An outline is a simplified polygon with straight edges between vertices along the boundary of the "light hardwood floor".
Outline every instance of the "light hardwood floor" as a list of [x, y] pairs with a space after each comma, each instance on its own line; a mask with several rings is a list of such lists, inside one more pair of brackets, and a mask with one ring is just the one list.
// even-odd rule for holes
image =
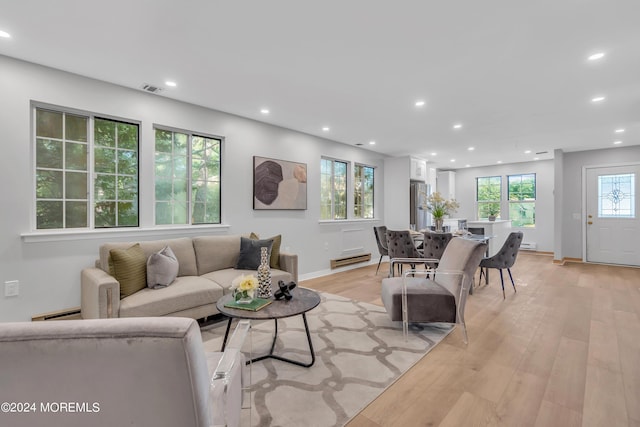
[[[506, 300], [502, 298], [498, 273], [493, 269], [489, 285], [478, 287], [468, 300], [466, 312], [469, 344], [464, 345], [460, 331], [456, 330], [353, 419], [347, 427], [381, 426], [640, 426], [640, 269], [577, 263], [570, 263], [563, 266], [553, 264], [550, 256], [521, 252], [512, 270], [518, 291], [514, 293], [506, 273]], [[389, 269], [383, 262], [376, 277], [374, 265], [301, 282], [302, 286], [380, 305], [380, 282]]]

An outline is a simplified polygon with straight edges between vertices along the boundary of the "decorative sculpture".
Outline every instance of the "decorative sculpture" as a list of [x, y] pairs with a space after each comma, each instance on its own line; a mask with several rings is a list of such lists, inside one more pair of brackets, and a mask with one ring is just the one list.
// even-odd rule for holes
[[275, 300], [279, 300], [283, 298], [286, 300], [291, 300], [293, 296], [291, 295], [290, 291], [294, 289], [296, 287], [296, 283], [292, 281], [291, 283], [286, 284], [281, 280], [278, 282], [279, 290], [275, 292]]

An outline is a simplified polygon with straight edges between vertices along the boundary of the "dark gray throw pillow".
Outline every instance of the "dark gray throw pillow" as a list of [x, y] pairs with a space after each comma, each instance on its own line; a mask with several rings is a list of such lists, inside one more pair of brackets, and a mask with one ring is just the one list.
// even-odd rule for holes
[[269, 239], [261, 240], [257, 240], [241, 237], [241, 243], [239, 259], [236, 265], [236, 269], [256, 270], [260, 264], [261, 252], [261, 247], [267, 247], [267, 264], [269, 262], [273, 240]]
[[147, 261], [147, 286], [154, 289], [156, 288], [165, 287], [171, 284], [177, 276], [179, 268], [179, 263], [175, 255], [168, 245], [160, 251], [151, 255]]

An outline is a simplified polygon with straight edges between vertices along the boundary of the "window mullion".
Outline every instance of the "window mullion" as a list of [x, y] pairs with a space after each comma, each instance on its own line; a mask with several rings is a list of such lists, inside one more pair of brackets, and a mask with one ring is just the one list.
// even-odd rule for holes
[[192, 197], [193, 181], [193, 173], [192, 169], [193, 165], [192, 155], [193, 143], [193, 135], [189, 133], [187, 140], [187, 148], [186, 146], [187, 154], [186, 164], [187, 186], [187, 221], [186, 221], [189, 225], [193, 225], [193, 212], [194, 206]]
[[89, 182], [88, 183], [88, 197], [87, 204], [88, 224], [90, 229], [95, 229], [95, 181], [97, 177], [95, 171], [95, 135], [94, 116], [88, 116], [88, 133], [87, 137], [88, 143], [87, 152], [88, 150], [88, 158], [87, 173]]

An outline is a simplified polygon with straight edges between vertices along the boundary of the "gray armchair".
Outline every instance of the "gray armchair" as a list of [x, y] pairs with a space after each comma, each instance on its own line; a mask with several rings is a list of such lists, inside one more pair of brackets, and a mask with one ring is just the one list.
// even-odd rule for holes
[[[454, 237], [448, 244], [436, 269], [431, 277], [390, 277], [382, 280], [381, 298], [384, 306], [392, 321], [403, 321], [403, 327], [406, 331], [406, 323], [426, 323], [437, 322], [456, 323], [462, 326], [464, 341], [468, 343], [464, 313], [467, 298], [474, 274], [486, 249], [486, 243]], [[408, 276], [419, 272], [407, 272]]]
[[510, 277], [514, 292], [517, 292], [510, 268], [514, 265], [523, 237], [523, 232], [511, 232], [505, 241], [501, 249], [496, 254], [491, 257], [485, 258], [480, 262], [480, 282], [484, 273], [484, 269], [491, 268], [499, 269], [503, 295], [503, 299], [505, 298], [504, 281], [502, 270], [506, 268]]
[[[237, 426], [240, 418], [242, 387], [240, 379], [244, 361], [239, 349], [249, 327], [248, 321], [241, 323], [224, 353], [205, 353], [200, 331], [195, 319], [169, 317], [165, 318], [135, 318], [13, 323], [4, 323], [0, 329], [0, 402], [35, 402], [33, 413], [1, 413], [2, 425], [38, 427], [61, 425], [68, 427], [93, 426], [167, 426], [209, 427], [218, 425]], [[64, 403], [70, 410], [59, 410]]]
[[384, 256], [388, 256], [387, 240], [386, 236], [387, 230], [387, 226], [374, 226], [373, 228], [376, 241], [380, 255], [380, 257], [376, 271], [376, 275], [377, 275], [381, 262]]

